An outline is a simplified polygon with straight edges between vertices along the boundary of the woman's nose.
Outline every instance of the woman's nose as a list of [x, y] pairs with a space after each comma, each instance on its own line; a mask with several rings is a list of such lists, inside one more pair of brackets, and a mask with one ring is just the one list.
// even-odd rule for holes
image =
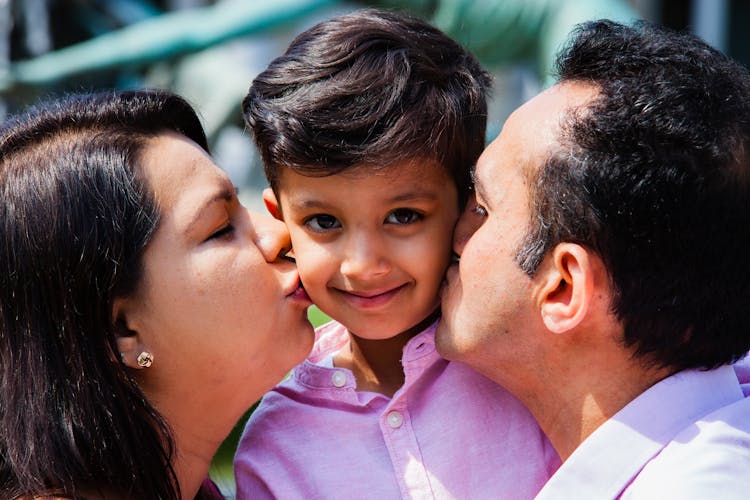
[[272, 262], [285, 255], [290, 251], [291, 247], [290, 235], [285, 224], [282, 222], [267, 216], [257, 214], [250, 212], [251, 219], [255, 232], [255, 242], [267, 262]]

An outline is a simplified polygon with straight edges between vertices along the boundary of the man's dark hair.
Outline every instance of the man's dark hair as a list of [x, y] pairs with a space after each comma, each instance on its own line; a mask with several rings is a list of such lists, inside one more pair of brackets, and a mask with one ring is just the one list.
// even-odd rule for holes
[[354, 166], [387, 166], [406, 159], [423, 158], [436, 161], [446, 168], [456, 183], [460, 199], [464, 199], [470, 185], [470, 170], [484, 147], [487, 107], [485, 98], [492, 80], [472, 55], [439, 30], [416, 18], [384, 11], [363, 10], [320, 23], [299, 35], [282, 55], [254, 80], [243, 102], [244, 116], [253, 133], [263, 161], [266, 175], [273, 189], [277, 192], [280, 169], [289, 167], [304, 175], [315, 176], [333, 175]]
[[113, 300], [134, 293], [143, 279], [143, 254], [160, 221], [160, 210], [144, 174], [140, 158], [152, 138], [168, 130], [190, 138], [205, 150], [208, 146], [200, 121], [188, 103], [173, 94], [157, 91], [127, 91], [75, 96], [39, 105], [0, 126], [0, 402], [0, 498], [62, 497], [81, 498], [87, 494], [116, 494], [126, 498], [181, 498], [171, 462], [175, 452], [169, 426], [145, 396], [118, 355], [116, 339], [124, 327], [112, 319]]
[[750, 77], [746, 69], [693, 35], [676, 33], [642, 22], [630, 27], [604, 20], [580, 25], [556, 62], [560, 81], [589, 83], [598, 86], [600, 93], [585, 109], [572, 111], [562, 130], [561, 147], [533, 175], [531, 227], [516, 259], [524, 270], [532, 276], [546, 253], [560, 242], [577, 242], [598, 252], [607, 267], [614, 292], [612, 309], [624, 326], [624, 341], [644, 361], [673, 369], [698, 368], [706, 369], [737, 360], [750, 350], [750, 267], [747, 263], [749, 238], [750, 134]]

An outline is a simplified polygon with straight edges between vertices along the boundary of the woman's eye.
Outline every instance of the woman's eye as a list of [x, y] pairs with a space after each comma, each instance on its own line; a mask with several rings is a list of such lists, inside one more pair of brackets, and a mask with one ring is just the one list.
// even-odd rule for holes
[[228, 224], [224, 226], [220, 229], [212, 234], [207, 238], [207, 242], [209, 240], [220, 238], [226, 235], [230, 234], [234, 231], [234, 227], [233, 225], [228, 223]]
[[411, 224], [418, 221], [422, 219], [422, 215], [415, 211], [410, 209], [396, 209], [388, 215], [386, 219], [386, 223], [401, 225]]
[[309, 229], [315, 232], [324, 232], [336, 229], [342, 226], [339, 221], [333, 216], [324, 214], [319, 214], [307, 218], [304, 223]]

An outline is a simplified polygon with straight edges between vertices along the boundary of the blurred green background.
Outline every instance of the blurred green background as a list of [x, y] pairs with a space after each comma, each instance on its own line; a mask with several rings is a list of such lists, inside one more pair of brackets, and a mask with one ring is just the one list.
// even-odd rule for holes
[[[735, 0], [395, 0], [364, 1], [306, 0], [0, 0], [0, 120], [38, 100], [68, 92], [145, 87], [169, 89], [185, 96], [199, 111], [216, 161], [239, 187], [243, 202], [253, 210], [264, 211], [260, 194], [266, 184], [257, 152], [241, 121], [240, 102], [252, 80], [273, 58], [281, 54], [294, 36], [324, 18], [364, 7], [380, 7], [406, 11], [430, 21], [473, 51], [496, 78], [489, 110], [488, 140], [496, 136], [509, 112], [550, 83], [550, 61], [572, 27], [580, 21], [605, 17], [626, 21], [639, 17], [677, 29], [689, 29], [745, 64], [750, 62], [749, 34], [744, 28], [750, 18], [750, 2]], [[234, 497], [231, 459], [244, 418], [218, 452], [211, 474], [229, 498]], [[310, 318], [316, 326], [326, 320], [325, 315], [311, 307]]]

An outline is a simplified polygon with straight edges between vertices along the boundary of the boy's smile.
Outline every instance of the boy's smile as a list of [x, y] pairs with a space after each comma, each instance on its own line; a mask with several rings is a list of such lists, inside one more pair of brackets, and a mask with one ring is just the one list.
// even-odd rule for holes
[[371, 339], [390, 338], [416, 325], [436, 309], [439, 303], [438, 292], [444, 271], [450, 259], [452, 230], [458, 216], [457, 194], [454, 182], [444, 168], [433, 161], [409, 160], [387, 167], [358, 166], [339, 174], [323, 177], [304, 176], [287, 168], [282, 170], [279, 180], [279, 200], [268, 190], [265, 195], [267, 203], [278, 208], [289, 228], [299, 271], [307, 292], [319, 308], [359, 337]]
[[371, 290], [373, 291], [363, 290], [339, 290], [344, 298], [355, 308], [368, 309], [372, 309], [384, 306], [409, 284], [404, 284], [399, 286], [381, 291]]

